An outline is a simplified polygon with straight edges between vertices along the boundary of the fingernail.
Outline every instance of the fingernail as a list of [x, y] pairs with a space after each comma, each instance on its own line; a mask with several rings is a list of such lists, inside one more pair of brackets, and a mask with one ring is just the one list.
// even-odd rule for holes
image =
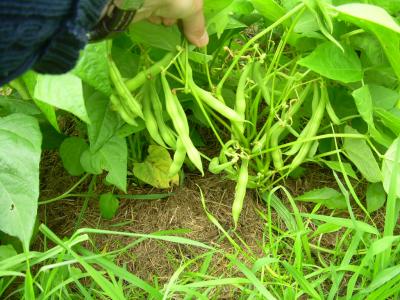
[[197, 40], [196, 46], [201, 47], [202, 47], [206, 46], [209, 42], [209, 37], [207, 32], [205, 31], [203, 35], [198, 39]]

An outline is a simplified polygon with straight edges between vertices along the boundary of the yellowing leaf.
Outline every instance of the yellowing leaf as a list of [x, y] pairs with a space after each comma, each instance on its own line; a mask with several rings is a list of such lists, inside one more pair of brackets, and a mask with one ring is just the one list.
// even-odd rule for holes
[[143, 163], [135, 163], [133, 172], [136, 177], [142, 181], [153, 186], [157, 188], [166, 189], [173, 185], [179, 185], [179, 175], [169, 178], [168, 174], [172, 161], [171, 157], [168, 151], [164, 148], [160, 146], [152, 145], [148, 149], [149, 155]]

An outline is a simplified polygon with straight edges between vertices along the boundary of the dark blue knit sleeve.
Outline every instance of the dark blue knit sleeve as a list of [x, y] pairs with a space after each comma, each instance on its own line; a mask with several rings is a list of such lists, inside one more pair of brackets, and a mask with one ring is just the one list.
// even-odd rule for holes
[[109, 0], [0, 0], [0, 86], [23, 74], [27, 70], [32, 68], [41, 73], [54, 74], [65, 73], [74, 67], [79, 57], [79, 53], [87, 43], [87, 34], [96, 24], [104, 7]]

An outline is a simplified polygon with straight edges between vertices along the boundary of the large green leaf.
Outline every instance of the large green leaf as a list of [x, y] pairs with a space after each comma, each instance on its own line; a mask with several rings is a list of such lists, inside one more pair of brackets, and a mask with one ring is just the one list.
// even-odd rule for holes
[[92, 87], [101, 92], [107, 95], [111, 95], [112, 91], [108, 70], [107, 53], [107, 49], [106, 42], [101, 42], [88, 45], [85, 49], [81, 58], [73, 73], [80, 77], [83, 81]]
[[320, 45], [308, 56], [300, 60], [299, 64], [310, 69], [319, 74], [328, 78], [346, 83], [361, 81], [363, 77], [363, 73], [360, 60], [355, 51], [350, 47], [346, 45], [343, 45], [344, 52], [334, 44], [330, 42], [327, 42]]
[[21, 78], [25, 85], [28, 90], [29, 94], [36, 105], [42, 112], [49, 122], [57, 131], [57, 132], [61, 132], [60, 131], [58, 124], [56, 112], [54, 107], [53, 106], [38, 100], [33, 97], [35, 88], [36, 87], [38, 74], [32, 71], [27, 71]]
[[119, 117], [115, 111], [111, 107], [110, 101], [108, 97], [100, 93], [94, 93], [86, 100], [86, 104], [90, 121], [90, 124], [88, 124], [88, 133], [90, 144], [91, 151], [94, 152], [98, 151], [101, 148], [115, 135], [119, 127], [121, 122]]
[[102, 174], [103, 170], [109, 171], [106, 178], [107, 182], [116, 186], [123, 191], [126, 192], [127, 180], [127, 154], [128, 156], [126, 139], [114, 136], [101, 148], [98, 151], [94, 152], [89, 149], [84, 152], [81, 157], [81, 165], [86, 172], [93, 174]]
[[46, 75], [39, 75], [37, 81], [34, 94], [34, 98], [63, 110], [67, 111], [75, 115], [84, 121], [88, 123], [90, 122], [88, 117], [83, 96], [82, 83], [81, 79], [72, 74], [67, 74], [58, 76]]
[[[382, 181], [382, 175], [378, 164], [370, 148], [365, 140], [350, 138], [345, 138], [343, 147], [349, 158], [354, 164], [365, 178], [370, 182], [373, 183]], [[350, 134], [358, 134], [358, 131], [346, 125], [345, 133]]]
[[353, 4], [347, 4], [336, 7], [336, 9], [339, 13], [339, 18], [348, 22], [350, 22], [364, 29], [373, 33], [379, 40], [398, 78], [400, 78], [400, 64], [398, 63], [400, 55], [400, 27], [389, 14], [389, 13], [380, 7], [368, 4], [351, 3]]
[[35, 118], [20, 114], [14, 114], [0, 119], [0, 230], [10, 235], [18, 237], [21, 241], [26, 249], [28, 248], [36, 218], [37, 210], [37, 204], [39, 193], [39, 166], [41, 151], [41, 143], [42, 139], [38, 123]]
[[389, 110], [393, 109], [400, 100], [400, 94], [396, 91], [382, 86], [374, 85], [369, 85], [369, 89], [371, 93], [374, 108], [377, 107], [387, 110]]
[[389, 12], [393, 14], [398, 13], [400, 12], [400, 1], [398, 0], [370, 0], [366, 2], [370, 2], [372, 4], [379, 6], [383, 8]]

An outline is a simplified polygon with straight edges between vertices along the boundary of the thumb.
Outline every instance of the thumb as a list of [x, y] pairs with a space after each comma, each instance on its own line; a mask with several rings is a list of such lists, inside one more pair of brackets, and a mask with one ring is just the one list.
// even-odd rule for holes
[[187, 17], [182, 20], [184, 33], [186, 37], [190, 42], [198, 47], [203, 47], [207, 45], [209, 41], [209, 37], [205, 27], [205, 18], [203, 12], [202, 6], [201, 5], [197, 11], [193, 14]]

